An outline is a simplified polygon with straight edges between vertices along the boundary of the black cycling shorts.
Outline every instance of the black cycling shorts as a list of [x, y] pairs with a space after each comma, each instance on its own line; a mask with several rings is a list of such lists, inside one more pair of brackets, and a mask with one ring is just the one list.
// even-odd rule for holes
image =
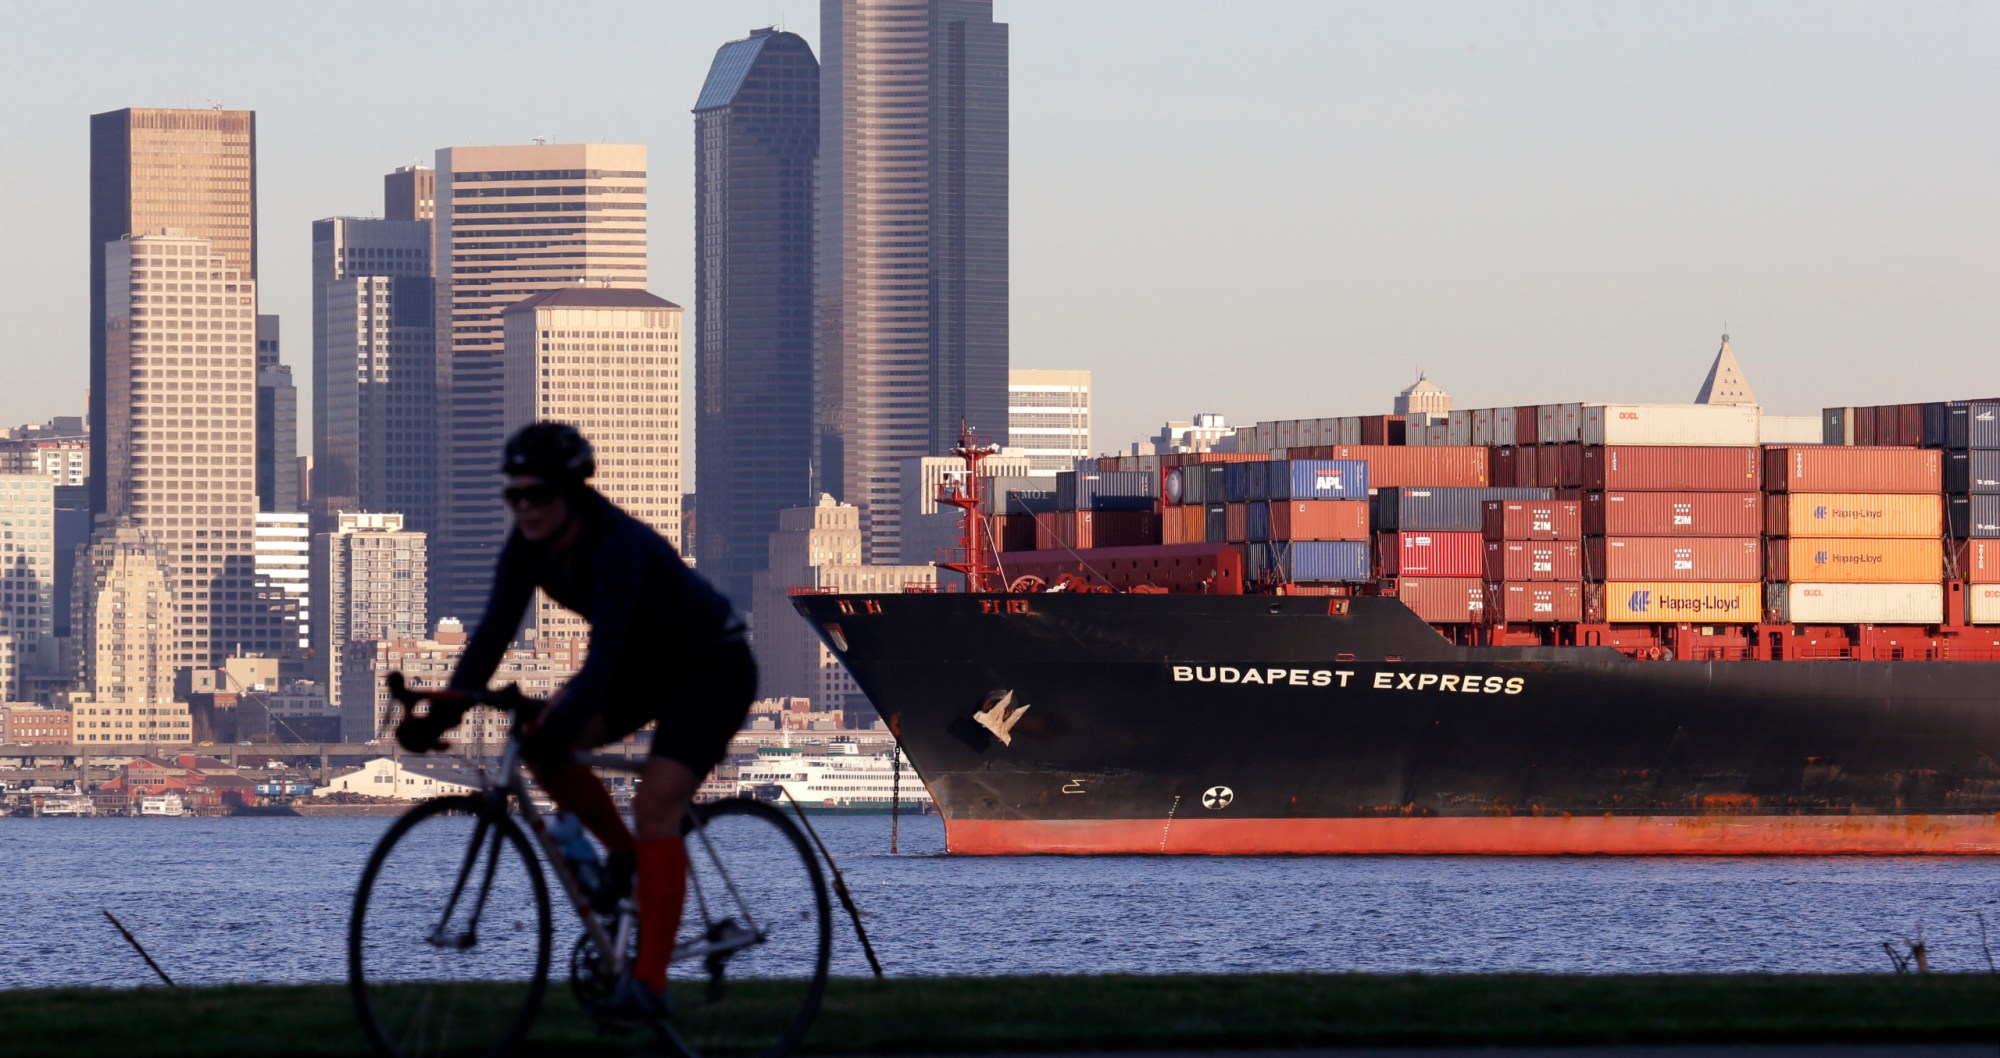
[[[741, 729], [756, 695], [757, 671], [751, 649], [740, 635], [686, 656], [671, 684], [660, 684], [661, 666], [653, 665], [627, 679], [616, 679], [609, 702], [567, 701], [543, 718], [535, 733], [527, 738], [528, 759], [539, 766], [555, 765], [576, 753], [624, 738], [651, 723], [657, 723], [649, 753], [679, 762], [697, 776], [706, 776], [726, 755], [729, 741]], [[592, 739], [591, 721], [602, 718], [601, 738]]]

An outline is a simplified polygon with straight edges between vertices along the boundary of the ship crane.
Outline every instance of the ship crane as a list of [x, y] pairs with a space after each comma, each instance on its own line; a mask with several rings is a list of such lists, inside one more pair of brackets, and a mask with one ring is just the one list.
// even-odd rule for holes
[[985, 593], [997, 590], [999, 571], [995, 562], [989, 558], [990, 543], [982, 511], [982, 489], [979, 478], [978, 466], [981, 461], [1000, 452], [1000, 448], [984, 438], [973, 434], [970, 426], [962, 421], [960, 439], [951, 451], [966, 462], [963, 473], [950, 475], [939, 486], [937, 503], [960, 509], [963, 514], [961, 521], [960, 561], [938, 563], [940, 568], [964, 574], [968, 592]]

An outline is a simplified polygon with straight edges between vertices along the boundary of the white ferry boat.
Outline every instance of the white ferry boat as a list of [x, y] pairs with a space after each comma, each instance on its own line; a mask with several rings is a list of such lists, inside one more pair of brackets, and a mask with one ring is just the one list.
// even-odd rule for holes
[[143, 797], [140, 801], [138, 813], [142, 816], [179, 817], [187, 814], [186, 806], [182, 798], [176, 794], [169, 793], [156, 796]]
[[90, 798], [82, 796], [60, 796], [46, 798], [41, 803], [39, 811], [42, 816], [64, 816], [79, 817], [96, 815], [96, 806]]
[[786, 747], [761, 748], [754, 762], [743, 764], [737, 779], [740, 792], [763, 799], [784, 801], [786, 794], [806, 811], [889, 811], [894, 803], [909, 811], [928, 812], [934, 810], [932, 799], [906, 757], [902, 759], [900, 781], [896, 775], [898, 750], [865, 754], [859, 744], [838, 739], [821, 749], [810, 751]]

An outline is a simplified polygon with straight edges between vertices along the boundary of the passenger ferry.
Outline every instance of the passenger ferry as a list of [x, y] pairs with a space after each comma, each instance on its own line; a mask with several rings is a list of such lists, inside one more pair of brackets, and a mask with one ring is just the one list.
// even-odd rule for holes
[[49, 798], [41, 802], [39, 811], [42, 816], [63, 816], [78, 817], [95, 816], [97, 812], [96, 806], [90, 798], [82, 796], [60, 796]]
[[934, 811], [932, 800], [906, 756], [900, 760], [901, 774], [899, 782], [896, 772], [900, 750], [866, 754], [854, 741], [837, 740], [813, 752], [787, 747], [761, 748], [755, 761], [742, 766], [738, 776], [738, 791], [760, 799], [783, 801], [786, 795], [806, 811], [888, 812], [895, 804], [920, 813]]
[[144, 816], [180, 817], [188, 814], [184, 800], [176, 794], [169, 793], [156, 796], [143, 797], [139, 802], [139, 815]]

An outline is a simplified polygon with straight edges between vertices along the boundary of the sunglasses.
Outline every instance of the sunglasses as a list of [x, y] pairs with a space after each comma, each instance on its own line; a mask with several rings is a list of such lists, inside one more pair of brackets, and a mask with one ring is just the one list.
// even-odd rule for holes
[[512, 507], [525, 502], [534, 506], [544, 506], [556, 500], [561, 494], [555, 486], [540, 483], [524, 486], [509, 486], [504, 488], [502, 495], [507, 506]]

